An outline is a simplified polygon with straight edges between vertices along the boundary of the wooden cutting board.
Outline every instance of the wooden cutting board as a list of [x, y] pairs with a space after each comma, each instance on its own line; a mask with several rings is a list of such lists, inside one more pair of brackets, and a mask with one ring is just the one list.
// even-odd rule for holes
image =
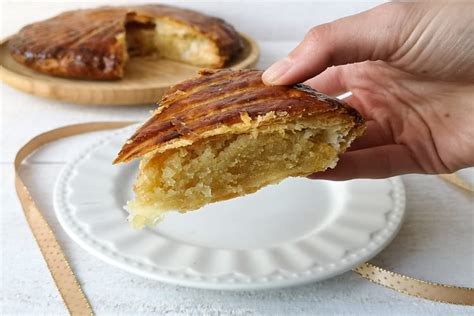
[[[124, 78], [117, 81], [93, 81], [61, 78], [39, 73], [16, 62], [10, 55], [7, 45], [8, 39], [0, 43], [0, 77], [3, 82], [21, 91], [42, 97], [60, 100], [76, 104], [91, 105], [134, 105], [156, 103], [167, 89], [170, 86], [196, 75], [200, 67], [193, 66], [169, 60], [150, 57], [135, 57], [130, 59], [126, 65]], [[256, 42], [245, 34], [241, 34], [245, 44], [244, 51], [226, 67], [236, 69], [252, 68], [259, 59], [260, 50]]]

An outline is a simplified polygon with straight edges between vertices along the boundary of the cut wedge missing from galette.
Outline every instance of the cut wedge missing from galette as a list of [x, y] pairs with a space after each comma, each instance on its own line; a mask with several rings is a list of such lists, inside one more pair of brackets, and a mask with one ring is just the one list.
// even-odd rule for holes
[[135, 198], [126, 205], [133, 226], [138, 227], [155, 224], [168, 210], [184, 212], [198, 209], [206, 204], [252, 193], [267, 185], [277, 183], [290, 176], [304, 176], [335, 167], [339, 155], [346, 150], [352, 141], [364, 132], [364, 122], [360, 115], [341, 101], [322, 94], [304, 85], [286, 86], [265, 86], [261, 80], [261, 70], [222, 70], [201, 72], [200, 76], [172, 87], [163, 98], [153, 116], [136, 131], [123, 147], [114, 163], [124, 162], [141, 157], [140, 171], [134, 187]]

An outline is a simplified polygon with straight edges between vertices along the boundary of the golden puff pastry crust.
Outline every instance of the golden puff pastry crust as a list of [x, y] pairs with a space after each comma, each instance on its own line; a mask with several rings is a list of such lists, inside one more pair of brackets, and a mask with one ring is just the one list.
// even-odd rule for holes
[[137, 130], [123, 147], [114, 163], [128, 161], [154, 151], [162, 152], [168, 149], [189, 145], [203, 138], [226, 133], [244, 133], [250, 131], [257, 126], [261, 128], [275, 124], [282, 124], [300, 119], [318, 116], [324, 114], [324, 118], [339, 122], [347, 122], [353, 125], [353, 129], [360, 129], [363, 125], [363, 120], [359, 113], [348, 106], [342, 101], [325, 95], [307, 86], [300, 84], [292, 86], [265, 86], [261, 79], [262, 71], [256, 70], [222, 70], [218, 71], [210, 70], [203, 70], [197, 78], [185, 81], [172, 87], [163, 97], [152, 117]]

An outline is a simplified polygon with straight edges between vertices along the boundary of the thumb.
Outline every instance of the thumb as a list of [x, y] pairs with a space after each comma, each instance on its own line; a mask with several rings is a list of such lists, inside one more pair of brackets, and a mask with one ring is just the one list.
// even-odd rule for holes
[[314, 27], [306, 35], [303, 41], [285, 58], [277, 62], [264, 72], [262, 78], [265, 83], [271, 85], [288, 85], [306, 81], [322, 72], [327, 68], [332, 66], [371, 60], [387, 59], [399, 47], [401, 30], [407, 13], [412, 4], [402, 3], [389, 3], [374, 8], [368, 11]]

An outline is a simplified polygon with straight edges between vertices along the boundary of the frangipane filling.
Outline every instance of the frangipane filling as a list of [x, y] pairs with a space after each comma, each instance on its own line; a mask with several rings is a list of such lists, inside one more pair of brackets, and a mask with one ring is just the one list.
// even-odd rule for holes
[[157, 153], [146, 156], [140, 164], [140, 173], [135, 186], [136, 198], [127, 204], [133, 226], [140, 227], [156, 223], [166, 211], [176, 210], [183, 212], [197, 209], [209, 203], [255, 192], [268, 184], [277, 183], [289, 176], [303, 176], [335, 166], [340, 149], [346, 147], [350, 128], [346, 125], [336, 126], [330, 129], [303, 127], [290, 129], [284, 125], [279, 128], [247, 134], [234, 134], [211, 137], [188, 146], [168, 150], [163, 153]]
[[132, 15], [127, 18], [125, 37], [128, 55], [131, 56], [147, 56], [151, 55], [165, 58], [203, 67], [212, 67], [219, 65], [219, 57], [217, 48], [213, 42], [193, 29], [189, 26], [178, 23], [168, 18], [164, 18], [150, 19], [143, 17]]

